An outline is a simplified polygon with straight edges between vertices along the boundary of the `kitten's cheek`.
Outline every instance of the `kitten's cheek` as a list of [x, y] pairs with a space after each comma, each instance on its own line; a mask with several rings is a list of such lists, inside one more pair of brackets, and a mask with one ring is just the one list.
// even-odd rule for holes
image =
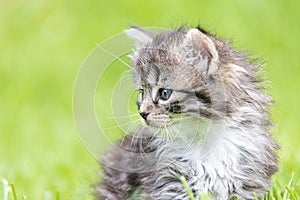
[[144, 126], [148, 126], [149, 125], [147, 121], [143, 118], [141, 116], [141, 124]]

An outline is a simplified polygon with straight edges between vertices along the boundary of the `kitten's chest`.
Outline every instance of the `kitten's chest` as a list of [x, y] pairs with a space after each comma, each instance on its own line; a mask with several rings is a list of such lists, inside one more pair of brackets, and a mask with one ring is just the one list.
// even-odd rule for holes
[[195, 174], [200, 177], [209, 174], [212, 180], [217, 177], [221, 178], [225, 177], [227, 172], [229, 171], [237, 165], [239, 161], [238, 160], [240, 156], [240, 151], [235, 144], [238, 143], [237, 138], [230, 138], [229, 136], [231, 133], [227, 130], [223, 131], [222, 135], [215, 135], [211, 138], [207, 138], [207, 140], [198, 143], [194, 141], [194, 142], [187, 143], [187, 141], [183, 142], [177, 142], [166, 144], [156, 148], [157, 169], [167, 168], [172, 169], [177, 172], [179, 176], [184, 176], [190, 174]]

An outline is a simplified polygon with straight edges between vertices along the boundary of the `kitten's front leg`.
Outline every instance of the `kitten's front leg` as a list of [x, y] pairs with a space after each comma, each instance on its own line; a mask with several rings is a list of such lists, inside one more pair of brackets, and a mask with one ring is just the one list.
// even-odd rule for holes
[[177, 181], [163, 180], [163, 182], [155, 184], [154, 187], [148, 188], [144, 190], [147, 191], [147, 196], [150, 198], [148, 199], [157, 200], [155, 199], [164, 200], [188, 200], [190, 199], [185, 189], [180, 181]]
[[139, 175], [136, 173], [127, 172], [123, 170], [118, 170], [107, 166], [117, 166], [125, 162], [124, 158], [125, 159], [119, 151], [115, 149], [115, 150], [108, 152], [109, 156], [106, 155], [101, 161], [109, 165], [102, 164], [104, 174], [100, 175], [102, 180], [102, 182], [96, 185], [94, 192], [98, 200], [123, 200], [128, 199], [132, 192], [134, 192], [135, 186]]
[[[103, 182], [95, 186], [95, 194], [99, 200], [122, 200], [131, 199], [131, 196], [137, 193], [140, 183], [141, 176], [145, 177], [145, 171], [149, 171], [154, 166], [150, 161], [154, 159], [150, 156], [146, 156], [148, 151], [150, 152], [154, 151], [153, 149], [144, 147], [143, 145], [147, 146], [148, 142], [153, 138], [147, 137], [135, 138], [129, 135], [122, 140], [117, 148], [107, 151], [104, 155], [101, 160], [103, 171], [104, 172], [101, 178]], [[143, 152], [144, 154], [140, 153]]]

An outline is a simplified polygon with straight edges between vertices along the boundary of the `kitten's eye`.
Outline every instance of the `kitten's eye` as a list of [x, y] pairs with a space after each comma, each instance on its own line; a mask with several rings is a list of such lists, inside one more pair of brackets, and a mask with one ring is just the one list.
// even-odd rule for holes
[[170, 89], [166, 89], [162, 88], [158, 90], [159, 97], [160, 99], [165, 101], [169, 99], [172, 93], [172, 90]]

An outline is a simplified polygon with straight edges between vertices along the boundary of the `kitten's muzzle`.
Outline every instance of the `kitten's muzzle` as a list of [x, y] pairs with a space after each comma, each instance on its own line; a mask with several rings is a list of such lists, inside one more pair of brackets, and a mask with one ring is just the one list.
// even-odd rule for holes
[[147, 120], [147, 116], [149, 115], [149, 112], [141, 112], [139, 113], [144, 120]]

